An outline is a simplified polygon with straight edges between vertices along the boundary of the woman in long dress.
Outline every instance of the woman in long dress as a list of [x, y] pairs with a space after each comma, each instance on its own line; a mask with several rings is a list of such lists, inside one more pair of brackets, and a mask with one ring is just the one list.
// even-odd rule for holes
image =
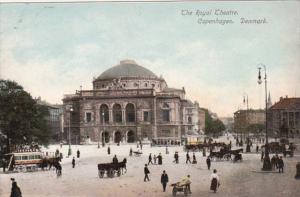
[[210, 190], [211, 190], [215, 191], [213, 192], [216, 193], [217, 189], [220, 185], [220, 180], [218, 175], [217, 174], [217, 170], [215, 169], [214, 168], [213, 173], [210, 178], [211, 178], [211, 183]]

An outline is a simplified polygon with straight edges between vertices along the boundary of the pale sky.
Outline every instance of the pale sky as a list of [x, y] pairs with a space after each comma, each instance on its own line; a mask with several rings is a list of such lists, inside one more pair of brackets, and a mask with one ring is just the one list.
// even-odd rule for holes
[[[187, 97], [193, 101], [197, 100], [201, 107], [207, 108], [221, 116], [231, 116], [239, 108], [246, 108], [243, 104], [243, 95], [248, 94], [250, 108], [264, 107], [264, 91], [263, 86], [257, 84], [258, 63], [262, 63], [267, 66], [268, 88], [271, 92], [272, 102], [278, 101], [280, 96], [300, 97], [300, 1], [279, 2], [219, 2], [127, 3], [75, 3], [5, 4], [0, 4], [0, 77], [17, 81], [34, 97], [41, 96], [43, 100], [53, 103], [62, 103], [63, 95], [73, 93], [82, 85], [84, 89], [91, 89], [93, 77], [97, 77], [104, 71], [117, 64], [123, 59], [133, 59], [139, 64], [151, 70], [158, 76], [162, 75], [170, 87], [180, 88], [185, 87]], [[199, 24], [197, 15], [187, 16], [182, 16], [182, 10], [194, 10], [206, 11], [218, 9], [237, 11], [238, 15], [232, 16], [220, 16], [212, 15], [203, 17], [203, 19], [232, 19], [235, 23], [226, 25], [214, 24]], [[240, 18], [257, 19], [266, 18], [267, 24], [240, 24]]]

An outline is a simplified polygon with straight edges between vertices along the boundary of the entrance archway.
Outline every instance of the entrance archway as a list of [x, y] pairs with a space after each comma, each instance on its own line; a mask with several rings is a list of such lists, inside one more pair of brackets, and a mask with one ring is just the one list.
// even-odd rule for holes
[[131, 129], [129, 132], [128, 130], [127, 137], [127, 142], [130, 143], [134, 143], [135, 141], [135, 135], [133, 131]]
[[115, 143], [119, 143], [122, 139], [121, 132], [120, 131], [116, 131], [114, 135], [114, 141]]
[[110, 139], [109, 133], [107, 131], [103, 131], [105, 132], [102, 132], [102, 140], [106, 143], [110, 142], [109, 141], [109, 137]]

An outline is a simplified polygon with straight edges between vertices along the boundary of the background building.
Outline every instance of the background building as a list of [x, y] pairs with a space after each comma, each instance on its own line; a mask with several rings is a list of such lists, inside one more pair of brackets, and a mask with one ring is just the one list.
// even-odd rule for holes
[[46, 106], [49, 112], [49, 114], [46, 118], [48, 127], [51, 132], [51, 139], [56, 142], [61, 141], [62, 137], [62, 129], [61, 125], [63, 112], [63, 105], [59, 105], [57, 104], [53, 105], [45, 101], [41, 100], [41, 97], [39, 97], [35, 99], [38, 105], [41, 105]]
[[64, 130], [66, 134], [70, 129], [72, 141], [89, 139], [92, 141], [115, 142], [134, 142], [137, 140], [155, 139], [159, 140], [163, 139], [174, 140], [178, 140], [189, 131], [194, 131], [198, 132], [203, 126], [199, 123], [199, 103], [195, 104], [185, 98], [185, 89], [169, 88], [166, 82], [162, 77], [158, 77], [151, 71], [139, 65], [134, 60], [124, 60], [117, 65], [105, 71], [98, 77], [93, 80], [93, 89], [76, 91], [76, 93], [71, 95], [65, 95], [63, 99], [64, 111]]
[[281, 97], [279, 101], [269, 108], [268, 113], [268, 130], [269, 128], [271, 134], [275, 135], [277, 137], [300, 137], [300, 98], [290, 98], [286, 97], [286, 98]]
[[248, 110], [239, 110], [234, 113], [234, 132], [239, 134], [243, 136], [245, 136], [245, 134], [248, 134], [250, 124], [251, 125], [264, 125], [265, 123], [265, 110], [261, 109], [250, 109]]

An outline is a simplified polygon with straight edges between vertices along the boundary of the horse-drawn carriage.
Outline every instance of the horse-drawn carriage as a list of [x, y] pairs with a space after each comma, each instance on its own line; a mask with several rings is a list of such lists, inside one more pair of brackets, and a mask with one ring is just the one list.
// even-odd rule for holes
[[233, 161], [243, 160], [242, 159], [242, 157], [240, 153], [241, 151], [242, 153], [243, 149], [232, 150], [224, 149], [219, 150], [221, 151], [215, 152], [210, 152], [210, 157], [213, 159], [218, 160], [216, 159], [221, 160], [232, 160], [232, 155], [234, 156]]
[[34, 171], [38, 169], [42, 165], [43, 161], [43, 153], [41, 152], [15, 152], [4, 155], [8, 158], [9, 158], [8, 167], [8, 169], [11, 171], [17, 170], [15, 171]]
[[180, 185], [178, 181], [178, 183], [174, 183], [170, 185], [173, 187], [172, 192], [173, 196], [177, 196], [175, 195], [179, 192], [183, 192], [184, 196], [186, 196], [190, 193], [188, 189], [187, 185]]
[[127, 171], [126, 168], [126, 161], [121, 161], [123, 162], [113, 163], [106, 163], [98, 164], [98, 172], [99, 178], [103, 178], [106, 173], [107, 177], [113, 178], [115, 175], [120, 176], [124, 169]]

